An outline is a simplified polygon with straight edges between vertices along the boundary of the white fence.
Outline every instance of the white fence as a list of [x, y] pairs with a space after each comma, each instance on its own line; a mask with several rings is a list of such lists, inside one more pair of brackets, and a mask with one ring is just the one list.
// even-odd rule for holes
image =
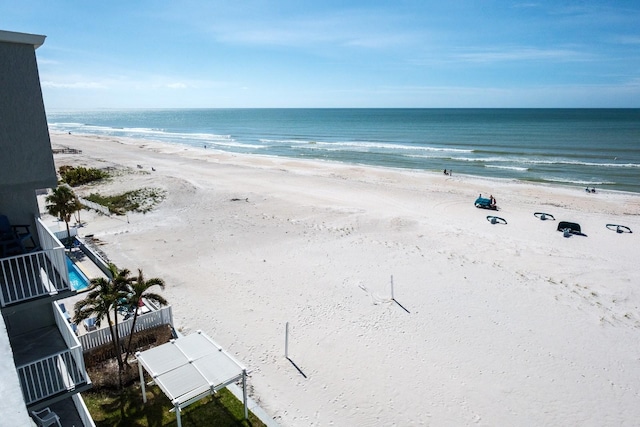
[[[163, 325], [173, 325], [172, 310], [171, 305], [157, 310], [142, 314], [137, 317], [135, 328], [135, 332], [137, 332]], [[111, 329], [107, 327], [78, 336], [84, 352], [92, 349], [112, 342], [111, 333]], [[118, 324], [118, 332], [121, 339], [128, 337], [131, 331], [131, 327], [133, 322], [133, 317]]]
[[99, 204], [80, 197], [78, 197], [79, 202], [88, 208], [93, 209], [104, 214], [105, 215], [109, 216], [110, 212], [108, 208], [104, 206]]

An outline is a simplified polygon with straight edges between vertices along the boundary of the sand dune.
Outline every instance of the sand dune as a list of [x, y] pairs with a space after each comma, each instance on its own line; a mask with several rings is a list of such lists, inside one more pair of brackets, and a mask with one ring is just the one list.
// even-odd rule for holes
[[[108, 193], [153, 186], [167, 191], [167, 199], [150, 213], [107, 218], [84, 212], [82, 234], [93, 234], [106, 244], [101, 249], [120, 267], [143, 268], [146, 277], [163, 277], [169, 285], [164, 293], [173, 306], [177, 325], [186, 332], [202, 329], [251, 368], [251, 396], [283, 426], [478, 425], [632, 425], [640, 416], [640, 270], [637, 266], [640, 229], [640, 195], [610, 192], [587, 194], [581, 189], [430, 173], [224, 153], [148, 142], [53, 134], [51, 143], [81, 149], [83, 154], [56, 154], [56, 163], [114, 168], [121, 173], [107, 183], [78, 191]], [[479, 194], [495, 196], [506, 224], [491, 224], [486, 218], [491, 212], [474, 208], [473, 201]], [[578, 222], [587, 236], [562, 237], [555, 222], [536, 219], [533, 212], [551, 212], [556, 219]], [[621, 235], [604, 227], [608, 223], [625, 224], [637, 233]], [[300, 372], [284, 356], [285, 322], [290, 326], [289, 356]], [[391, 300], [391, 275], [396, 301]]]

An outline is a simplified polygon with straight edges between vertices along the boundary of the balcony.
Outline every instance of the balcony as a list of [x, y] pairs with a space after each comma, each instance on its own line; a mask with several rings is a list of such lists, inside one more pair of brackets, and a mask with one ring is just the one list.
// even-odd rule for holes
[[[63, 426], [86, 427], [96, 427], [87, 408], [80, 394], [75, 394], [65, 399], [51, 404], [47, 404], [47, 407], [58, 415]], [[36, 410], [36, 408], [31, 408], [31, 410]]]
[[82, 347], [62, 312], [57, 303], [52, 303], [50, 308], [54, 311], [55, 325], [47, 327], [38, 328], [10, 338], [12, 347], [14, 351], [14, 359], [25, 402], [27, 406], [35, 405], [46, 400], [51, 402], [68, 398], [70, 393], [76, 393], [91, 388], [91, 382], [85, 370]]
[[36, 226], [41, 250], [20, 255], [0, 259], [0, 307], [4, 308], [11, 305], [43, 297], [56, 295], [61, 292], [70, 290], [64, 246], [42, 222], [39, 218], [36, 218]]

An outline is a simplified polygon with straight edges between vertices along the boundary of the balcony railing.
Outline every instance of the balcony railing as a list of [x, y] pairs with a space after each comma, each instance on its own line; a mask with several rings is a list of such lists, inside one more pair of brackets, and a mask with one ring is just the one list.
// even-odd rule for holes
[[84, 427], [96, 427], [94, 422], [86, 405], [80, 394], [75, 394], [72, 398], [76, 407], [76, 409], [79, 415]]
[[4, 307], [8, 305], [48, 295], [54, 295], [61, 291], [70, 289], [64, 246], [42, 222], [39, 218], [36, 218], [36, 228], [38, 233], [41, 250], [21, 255], [0, 259], [0, 304]]
[[85, 373], [79, 369], [75, 363], [78, 352], [81, 358], [81, 349], [76, 349], [72, 350], [66, 350], [23, 366], [18, 367], [18, 372], [26, 404], [29, 405], [57, 394], [61, 392], [73, 390], [77, 386], [85, 383]]
[[17, 367], [18, 374], [27, 406], [34, 403], [63, 392], [71, 391], [78, 387], [90, 384], [90, 380], [85, 369], [82, 347], [62, 313], [57, 303], [52, 303], [57, 326], [66, 344], [68, 349], [51, 354], [45, 357]]

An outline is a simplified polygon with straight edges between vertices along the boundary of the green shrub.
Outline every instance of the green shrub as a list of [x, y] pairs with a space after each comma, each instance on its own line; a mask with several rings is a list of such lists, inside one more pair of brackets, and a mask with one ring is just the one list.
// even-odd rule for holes
[[61, 166], [59, 169], [60, 176], [62, 181], [73, 187], [101, 180], [109, 176], [107, 173], [99, 169], [91, 168], [67, 166]]
[[106, 196], [96, 193], [90, 194], [86, 199], [104, 206], [108, 207], [111, 212], [119, 215], [123, 215], [131, 211], [145, 213], [151, 210], [154, 206], [162, 201], [166, 195], [163, 190], [155, 188], [144, 188], [110, 196]]

